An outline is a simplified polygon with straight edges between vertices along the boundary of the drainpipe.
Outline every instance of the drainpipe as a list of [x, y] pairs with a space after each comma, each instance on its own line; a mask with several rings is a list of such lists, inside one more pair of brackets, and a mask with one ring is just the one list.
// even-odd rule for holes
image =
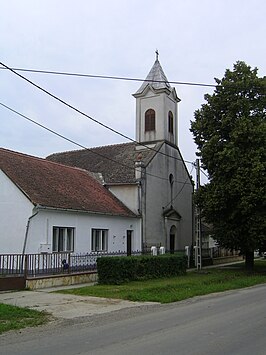
[[24, 256], [25, 252], [27, 243], [28, 235], [29, 228], [31, 219], [37, 215], [39, 211], [36, 212], [28, 218], [28, 222], [27, 223], [25, 235], [23, 248], [22, 253]]
[[141, 181], [138, 181], [138, 214], [141, 215], [142, 213], [142, 193], [141, 188], [142, 190]]
[[168, 239], [167, 236], [167, 217], [165, 216], [163, 216], [163, 227], [164, 231], [165, 243], [165, 250], [168, 250], [167, 239]]

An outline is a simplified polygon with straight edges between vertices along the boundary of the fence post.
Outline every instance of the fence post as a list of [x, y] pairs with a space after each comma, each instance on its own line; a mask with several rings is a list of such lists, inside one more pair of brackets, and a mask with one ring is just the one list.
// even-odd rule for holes
[[28, 273], [28, 256], [26, 253], [24, 256], [25, 261], [24, 262], [24, 277], [26, 280]]
[[187, 266], [189, 269], [190, 265], [190, 247], [189, 246], [185, 246], [185, 253], [187, 257]]
[[70, 251], [68, 254], [68, 273], [70, 273], [71, 264]]

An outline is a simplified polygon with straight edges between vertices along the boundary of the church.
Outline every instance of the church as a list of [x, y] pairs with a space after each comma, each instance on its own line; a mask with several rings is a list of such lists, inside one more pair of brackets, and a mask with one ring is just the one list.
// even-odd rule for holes
[[[47, 160], [74, 167], [83, 169], [93, 174], [95, 178], [131, 211], [140, 218], [140, 244], [142, 250], [149, 250], [151, 246], [162, 247], [170, 251], [185, 249], [183, 247], [193, 245], [193, 182], [178, 147], [178, 105], [180, 101], [174, 88], [170, 85], [159, 61], [157, 52], [155, 62], [143, 83], [133, 95], [136, 101], [136, 133], [135, 142], [111, 145], [52, 154], [46, 158]], [[134, 240], [134, 234], [129, 230], [126, 237], [126, 250], [133, 250]]]

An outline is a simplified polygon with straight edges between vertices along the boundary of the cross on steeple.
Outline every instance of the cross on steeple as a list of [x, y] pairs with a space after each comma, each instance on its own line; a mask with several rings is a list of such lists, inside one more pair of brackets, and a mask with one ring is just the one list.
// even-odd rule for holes
[[157, 48], [155, 52], [156, 54], [156, 60], [158, 60], [159, 53]]

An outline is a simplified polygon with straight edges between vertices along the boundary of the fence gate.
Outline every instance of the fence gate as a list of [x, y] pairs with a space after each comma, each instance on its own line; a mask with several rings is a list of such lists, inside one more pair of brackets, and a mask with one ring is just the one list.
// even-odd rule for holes
[[26, 276], [24, 271], [25, 269], [25, 255], [19, 254], [0, 254], [0, 291], [15, 290], [20, 290], [25, 289], [26, 285]]
[[7, 276], [5, 277], [0, 277], [0, 291], [15, 290], [21, 290], [25, 289], [26, 285], [26, 278], [23, 276]]

